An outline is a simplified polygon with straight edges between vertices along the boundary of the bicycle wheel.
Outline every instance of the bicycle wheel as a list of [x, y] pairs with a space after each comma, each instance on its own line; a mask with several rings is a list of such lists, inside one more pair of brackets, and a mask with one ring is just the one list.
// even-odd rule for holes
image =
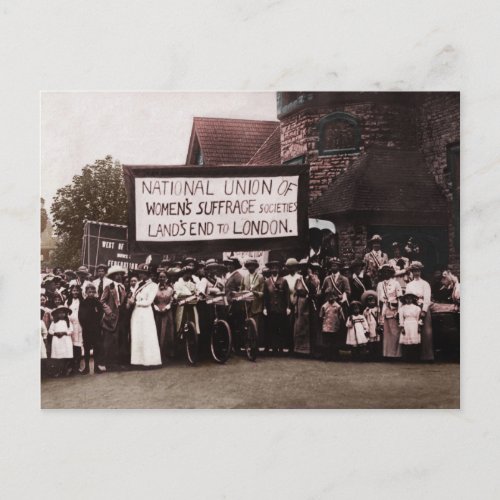
[[195, 365], [198, 359], [198, 335], [195, 326], [193, 322], [187, 322], [185, 326], [183, 331], [185, 347], [186, 358], [189, 365]]
[[231, 331], [228, 323], [223, 320], [217, 320], [214, 325], [211, 336], [211, 353], [214, 360], [218, 363], [225, 363], [228, 359], [230, 355], [232, 342]]
[[250, 318], [245, 321], [245, 347], [247, 358], [251, 361], [255, 361], [257, 357], [258, 350], [257, 339], [257, 324], [253, 318]]

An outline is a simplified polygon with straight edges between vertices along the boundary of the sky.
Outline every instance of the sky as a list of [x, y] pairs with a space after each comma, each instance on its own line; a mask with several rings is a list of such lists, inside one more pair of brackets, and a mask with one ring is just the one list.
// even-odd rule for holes
[[184, 93], [176, 92], [127, 93], [49, 92], [42, 94], [41, 115], [41, 195], [45, 200], [48, 209], [58, 188], [70, 183], [74, 174], [79, 174], [83, 166], [110, 155], [124, 164], [163, 164], [177, 165], [185, 163], [193, 116], [276, 120], [276, 94], [272, 92], [228, 93]]

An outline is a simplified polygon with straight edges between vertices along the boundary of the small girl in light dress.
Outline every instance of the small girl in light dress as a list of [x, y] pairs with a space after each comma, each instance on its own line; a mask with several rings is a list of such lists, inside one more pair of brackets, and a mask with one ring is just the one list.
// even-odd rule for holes
[[368, 349], [370, 354], [370, 358], [374, 359], [381, 356], [381, 328], [379, 324], [379, 319], [378, 298], [377, 293], [373, 290], [368, 290], [362, 294], [361, 301], [365, 308], [363, 312], [363, 315], [366, 319], [368, 326], [368, 331], [369, 335], [368, 340]]
[[403, 345], [404, 357], [412, 360], [417, 359], [418, 351], [418, 347], [421, 342], [420, 325], [420, 319], [421, 309], [417, 304], [418, 297], [411, 293], [405, 293], [401, 300], [405, 303], [399, 308], [399, 324], [401, 331], [399, 342]]
[[366, 344], [368, 343], [369, 333], [369, 327], [366, 319], [362, 312], [362, 304], [356, 300], [350, 303], [350, 314], [346, 322], [347, 330], [347, 337], [346, 344], [354, 347], [353, 352], [352, 350], [353, 357], [357, 357], [361, 353], [366, 353]]
[[[72, 373], [73, 349], [72, 335], [73, 331], [70, 321], [68, 317], [72, 310], [64, 306], [60, 306], [55, 308], [52, 312], [53, 321], [49, 327], [48, 334], [52, 336], [51, 358], [58, 369], [54, 372], [54, 376], [64, 375], [68, 375]], [[56, 363], [54, 360], [58, 360]]]

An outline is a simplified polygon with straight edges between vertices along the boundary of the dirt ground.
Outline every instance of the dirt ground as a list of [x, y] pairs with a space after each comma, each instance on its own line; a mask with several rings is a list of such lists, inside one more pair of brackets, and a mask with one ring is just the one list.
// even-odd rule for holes
[[41, 385], [41, 408], [90, 408], [95, 409], [120, 408], [344, 408], [460, 408], [460, 365], [456, 363], [412, 364], [399, 362], [395, 363], [326, 362], [304, 359], [263, 357], [252, 363], [243, 358], [233, 356], [224, 366], [207, 360], [202, 361], [195, 367], [188, 366], [180, 360], [160, 369], [145, 371], [127, 371], [83, 376], [79, 375], [61, 379], [43, 379]]

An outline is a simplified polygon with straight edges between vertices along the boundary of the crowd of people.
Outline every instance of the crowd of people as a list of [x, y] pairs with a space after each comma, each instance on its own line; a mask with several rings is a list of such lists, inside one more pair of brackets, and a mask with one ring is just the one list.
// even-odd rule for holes
[[[233, 333], [233, 351], [241, 355], [244, 345], [242, 324], [248, 316], [256, 321], [261, 356], [300, 356], [332, 361], [341, 359], [349, 350], [352, 360], [418, 360], [432, 362], [434, 358], [430, 300], [451, 303], [459, 311], [460, 292], [458, 279], [448, 270], [435, 274], [431, 284], [422, 278], [423, 264], [407, 256], [399, 243], [393, 243], [391, 259], [381, 249], [381, 237], [375, 234], [370, 241], [371, 247], [362, 260], [345, 263], [331, 256], [320, 263], [313, 259], [270, 261], [262, 269], [256, 259], [248, 259], [242, 264], [235, 256], [218, 262], [215, 258], [203, 261], [188, 257], [180, 261], [164, 261], [154, 272], [144, 263], [131, 273], [118, 266], [98, 265], [92, 279], [85, 265], [74, 271], [57, 268], [41, 278], [41, 345], [42, 373], [55, 377], [90, 373], [92, 352], [95, 374], [138, 367], [149, 368], [165, 365], [176, 355], [176, 334], [186, 318], [194, 322], [198, 335], [207, 336], [215, 312], [203, 299], [215, 296], [223, 298], [216, 312], [228, 321]], [[234, 301], [237, 292], [251, 292], [253, 299], [249, 305]], [[185, 305], [183, 300], [192, 297], [202, 299], [194, 305]]]

